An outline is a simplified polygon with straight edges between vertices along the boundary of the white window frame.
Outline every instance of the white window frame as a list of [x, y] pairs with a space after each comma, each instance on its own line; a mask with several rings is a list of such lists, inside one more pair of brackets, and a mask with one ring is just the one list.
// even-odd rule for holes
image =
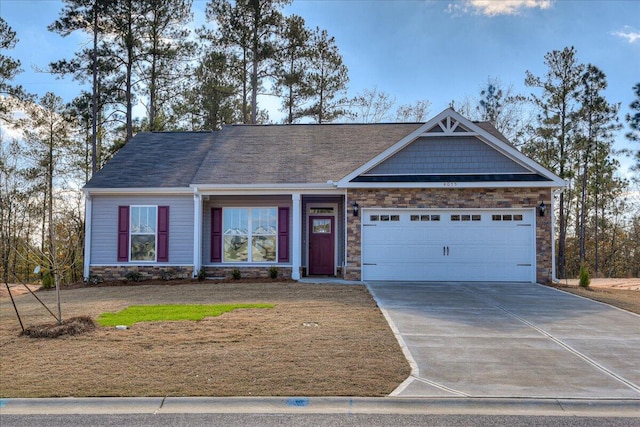
[[[278, 239], [279, 225], [278, 210], [278, 206], [253, 206], [249, 207], [237, 206], [222, 207], [222, 247], [221, 251], [222, 255], [222, 263], [235, 264], [274, 264], [278, 262], [278, 250], [279, 252]], [[225, 238], [230, 235], [225, 234], [225, 212], [232, 209], [242, 209], [247, 210], [247, 234], [242, 234], [237, 236], [246, 236], [248, 240], [247, 243], [247, 261], [231, 260], [227, 260], [225, 257]], [[252, 214], [254, 209], [270, 209], [275, 210], [275, 234], [255, 234], [252, 232], [253, 224]], [[253, 251], [252, 238], [256, 236], [261, 236], [274, 237], [276, 250], [274, 260], [258, 261], [253, 261]]]
[[[130, 205], [129, 210], [129, 243], [128, 247], [129, 253], [129, 261], [132, 262], [153, 263], [157, 262], [158, 240], [158, 205]], [[132, 254], [133, 236], [139, 236], [142, 235], [154, 235], [154, 260], [138, 260], [132, 258]], [[146, 232], [133, 232], [133, 211], [137, 208], [151, 208], [155, 209], [154, 233]]]

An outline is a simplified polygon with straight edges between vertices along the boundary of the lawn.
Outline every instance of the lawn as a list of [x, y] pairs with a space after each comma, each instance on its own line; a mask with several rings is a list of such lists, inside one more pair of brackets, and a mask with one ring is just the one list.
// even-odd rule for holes
[[[20, 327], [9, 299], [0, 300], [0, 397], [113, 396], [240, 396], [273, 395], [296, 396], [384, 396], [394, 390], [410, 374], [410, 368], [389, 326], [364, 286], [320, 285], [293, 283], [196, 283], [159, 282], [154, 285], [119, 286], [65, 289], [61, 292], [63, 318], [86, 315], [96, 319], [104, 312], [117, 312], [133, 305], [170, 304], [273, 304], [272, 309], [241, 309], [196, 321], [158, 321], [135, 323], [126, 331], [104, 326], [83, 335], [48, 339], [19, 336]], [[55, 321], [30, 294], [15, 297], [25, 326]], [[41, 291], [37, 295], [51, 307], [55, 307], [55, 292]]]
[[162, 304], [160, 305], [132, 305], [124, 309], [117, 312], [107, 312], [100, 315], [97, 320], [100, 326], [115, 326], [119, 325], [130, 326], [136, 323], [142, 322], [165, 321], [178, 321], [182, 320], [199, 321], [207, 317], [216, 317], [229, 312], [239, 309], [257, 309], [274, 308], [273, 304], [223, 304], [213, 305], [191, 304]]

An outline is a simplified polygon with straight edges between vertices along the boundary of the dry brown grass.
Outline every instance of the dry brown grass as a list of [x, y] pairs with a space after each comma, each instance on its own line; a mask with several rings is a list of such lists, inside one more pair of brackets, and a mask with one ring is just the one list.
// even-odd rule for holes
[[[207, 304], [230, 303], [274, 303], [276, 308], [269, 310], [240, 310], [198, 322], [158, 322], [137, 324], [127, 330], [103, 328], [77, 336], [65, 336], [55, 339], [33, 339], [20, 335], [20, 328], [10, 301], [4, 298], [0, 303], [0, 397], [91, 396], [197, 396], [268, 395], [307, 396], [382, 396], [388, 394], [410, 374], [410, 368], [383, 316], [363, 286], [319, 285], [292, 283], [194, 283], [159, 282], [155, 284], [61, 290], [63, 318], [85, 315], [95, 319], [101, 312], [121, 310], [131, 304], [194, 303]], [[51, 317], [30, 294], [15, 297], [25, 325], [35, 325], [53, 321]], [[43, 291], [37, 295], [51, 307], [55, 307], [55, 293]]]
[[582, 288], [578, 286], [558, 285], [554, 285], [558, 289], [598, 301], [603, 302], [622, 309], [635, 313], [640, 314], [640, 290], [635, 290], [621, 289], [602, 287], [596, 287]]

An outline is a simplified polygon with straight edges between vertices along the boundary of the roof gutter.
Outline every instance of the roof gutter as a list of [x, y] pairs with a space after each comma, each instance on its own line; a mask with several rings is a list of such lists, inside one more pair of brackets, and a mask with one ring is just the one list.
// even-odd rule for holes
[[193, 189], [189, 187], [156, 187], [152, 188], [139, 187], [135, 188], [83, 188], [82, 190], [85, 195], [123, 195], [121, 194], [131, 195], [166, 194], [174, 194], [178, 195], [187, 194], [193, 194]]

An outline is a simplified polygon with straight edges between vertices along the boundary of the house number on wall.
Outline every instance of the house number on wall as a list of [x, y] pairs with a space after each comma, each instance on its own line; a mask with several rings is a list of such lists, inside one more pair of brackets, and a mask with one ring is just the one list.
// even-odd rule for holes
[[443, 185], [445, 187], [457, 187], [457, 183], [455, 182], [444, 182]]

